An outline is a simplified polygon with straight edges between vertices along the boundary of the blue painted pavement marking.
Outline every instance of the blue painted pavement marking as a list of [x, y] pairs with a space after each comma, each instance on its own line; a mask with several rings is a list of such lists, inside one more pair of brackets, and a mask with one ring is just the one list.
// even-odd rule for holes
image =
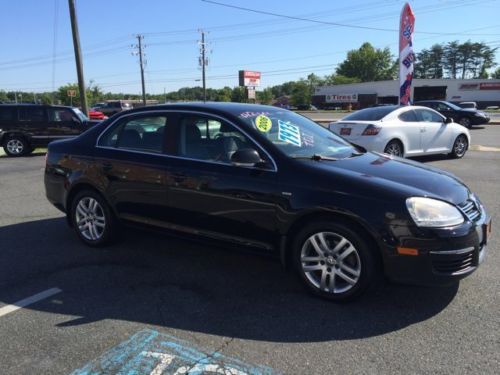
[[239, 360], [225, 356], [218, 352], [206, 353], [186, 342], [169, 335], [160, 333], [154, 330], [147, 329], [138, 332], [126, 341], [116, 346], [83, 367], [74, 371], [71, 375], [105, 375], [109, 374], [132, 375], [198, 375], [211, 374], [234, 375], [273, 375], [277, 374], [273, 369], [264, 366], [247, 364]]

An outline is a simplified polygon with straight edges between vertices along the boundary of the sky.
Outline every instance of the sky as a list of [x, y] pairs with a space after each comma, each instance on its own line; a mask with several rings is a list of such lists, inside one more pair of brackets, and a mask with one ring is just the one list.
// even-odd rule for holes
[[[75, 0], [83, 55], [84, 76], [87, 83], [92, 82], [104, 91], [139, 94], [141, 90], [138, 56], [133, 55], [137, 33], [144, 36], [146, 62], [145, 75], [147, 92], [153, 94], [174, 91], [182, 87], [200, 86], [201, 70], [198, 63], [200, 30], [205, 30], [209, 63], [207, 70], [207, 88], [233, 87], [238, 85], [238, 70], [262, 71], [260, 89], [304, 77], [311, 73], [321, 76], [334, 73], [336, 66], [345, 59], [348, 51], [359, 48], [363, 42], [369, 42], [377, 48], [389, 47], [395, 58], [397, 54], [399, 17], [405, 1], [399, 0], [274, 0], [213, 0], [219, 3], [270, 13], [341, 24], [350, 26], [328, 25], [258, 13], [198, 0]], [[76, 83], [77, 79], [67, 0], [0, 0], [0, 38], [2, 49], [0, 53], [0, 90], [49, 91], [67, 83]], [[444, 43], [455, 40], [485, 42], [493, 48], [500, 47], [500, 0], [414, 0], [409, 2], [416, 17], [414, 39], [415, 53], [436, 43]], [[496, 52], [496, 60], [500, 65], [500, 51]]]

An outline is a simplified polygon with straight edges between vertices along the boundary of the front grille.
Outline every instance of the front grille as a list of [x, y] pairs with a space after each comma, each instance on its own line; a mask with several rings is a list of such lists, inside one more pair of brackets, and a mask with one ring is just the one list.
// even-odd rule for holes
[[467, 271], [476, 266], [477, 260], [476, 262], [475, 255], [473, 248], [472, 250], [466, 253], [460, 254], [432, 254], [432, 263], [434, 270], [438, 273], [451, 275], [452, 274], [459, 274]]
[[459, 206], [462, 211], [467, 217], [470, 221], [476, 221], [480, 216], [480, 211], [477, 203], [472, 200], [469, 199], [461, 204]]

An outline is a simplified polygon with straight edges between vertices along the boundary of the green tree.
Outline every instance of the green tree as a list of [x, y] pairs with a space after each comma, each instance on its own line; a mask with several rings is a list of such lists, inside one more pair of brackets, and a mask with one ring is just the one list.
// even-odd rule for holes
[[296, 107], [307, 106], [311, 105], [311, 97], [310, 86], [306, 80], [301, 80], [296, 83], [291, 95], [291, 104]]
[[244, 87], [235, 87], [232, 91], [231, 98], [231, 102], [235, 102], [246, 103], [247, 101]]
[[366, 42], [357, 50], [348, 51], [347, 58], [337, 67], [336, 74], [351, 78], [356, 78], [363, 82], [386, 80], [395, 79], [397, 72], [397, 66], [392, 58], [389, 48], [381, 49], [375, 49], [370, 43]]
[[257, 93], [257, 99], [260, 103], [265, 104], [269, 104], [272, 102], [273, 98], [273, 96], [271, 88], [267, 88], [262, 91], [258, 92]]
[[217, 101], [224, 102], [229, 102], [231, 101], [232, 89], [229, 87], [227, 86], [223, 88], [218, 90], [217, 91], [217, 96], [215, 100]]
[[491, 78], [498, 79], [500, 79], [500, 68], [498, 68], [491, 74]]

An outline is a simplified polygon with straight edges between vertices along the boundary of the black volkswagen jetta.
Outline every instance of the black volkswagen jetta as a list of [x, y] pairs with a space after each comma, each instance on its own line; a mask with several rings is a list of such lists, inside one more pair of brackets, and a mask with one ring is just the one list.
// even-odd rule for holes
[[383, 274], [395, 281], [433, 285], [453, 283], [475, 271], [485, 255], [490, 220], [481, 202], [464, 184], [451, 174], [416, 162], [365, 151], [351, 144], [308, 119], [289, 111], [268, 106], [219, 103], [192, 103], [141, 108], [110, 118], [75, 139], [54, 142], [49, 145], [45, 175], [46, 195], [53, 204], [67, 214], [68, 221], [82, 241], [91, 246], [102, 246], [117, 236], [119, 224], [139, 224], [232, 243], [236, 246], [246, 246], [279, 255], [284, 264], [293, 266], [306, 286], [315, 294], [337, 301], [350, 299], [362, 293]]

